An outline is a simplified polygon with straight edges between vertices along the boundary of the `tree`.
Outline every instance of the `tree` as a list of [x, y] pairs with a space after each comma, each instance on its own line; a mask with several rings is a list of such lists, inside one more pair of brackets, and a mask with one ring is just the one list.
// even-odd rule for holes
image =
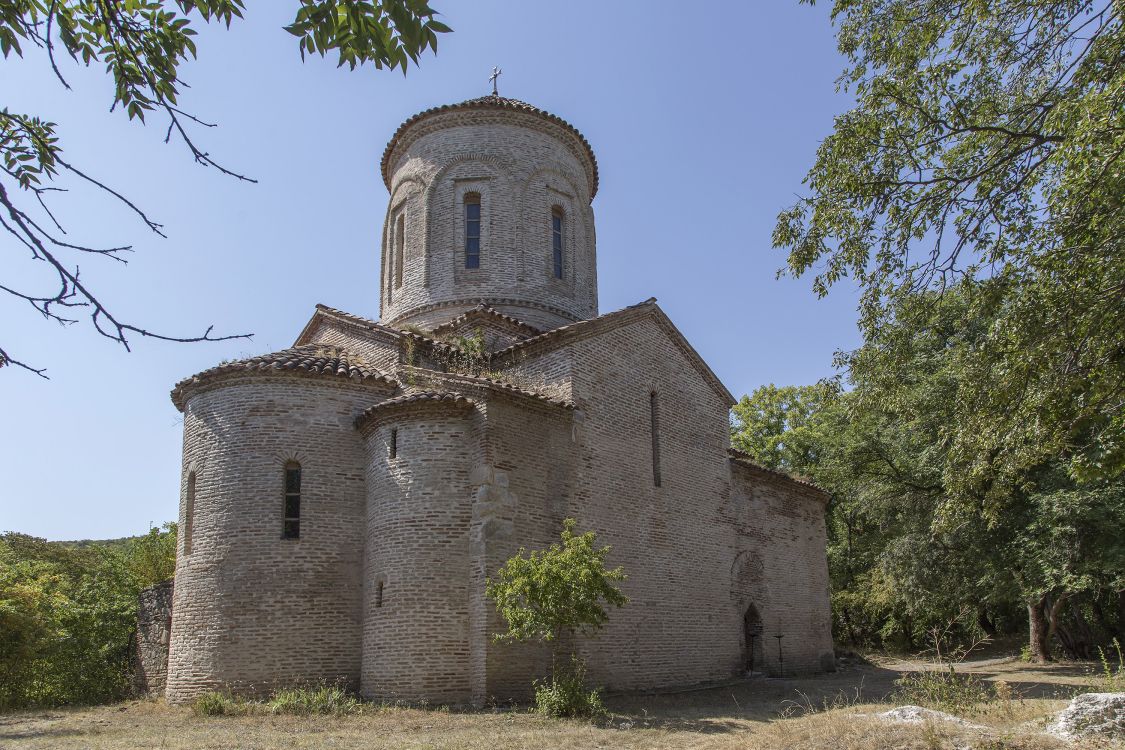
[[837, 395], [833, 383], [823, 383], [812, 386], [776, 386], [772, 384], [758, 388], [750, 395], [744, 395], [732, 409], [732, 446], [750, 454], [760, 463], [768, 468], [799, 473], [808, 473], [810, 469], [818, 465], [819, 452], [826, 436], [822, 435], [828, 402]]
[[[507, 631], [493, 635], [494, 640], [503, 643], [536, 641], [552, 645], [552, 669], [550, 680], [533, 681], [536, 704], [540, 712], [553, 717], [603, 715], [605, 711], [599, 689], [589, 690], [585, 684], [585, 665], [573, 652], [573, 635], [594, 633], [609, 617], [605, 605], [621, 607], [629, 601], [615, 584], [627, 578], [621, 568], [607, 569], [604, 564], [611, 547], [596, 547], [595, 532], [575, 534], [576, 520], [564, 519], [560, 543], [552, 544], [547, 550], [527, 552], [522, 548], [499, 569], [496, 579], [488, 579], [485, 594], [493, 600], [508, 625]], [[571, 652], [567, 663], [560, 666], [558, 658], [564, 639]]]
[[868, 333], [863, 346], [836, 358], [847, 388], [763, 386], [736, 407], [734, 442], [742, 441], [765, 464], [809, 475], [833, 494], [828, 517], [828, 551], [836, 635], [851, 642], [888, 641], [911, 647], [931, 627], [950, 620], [966, 606], [977, 612], [977, 625], [983, 633], [1012, 632], [1026, 621], [1031, 651], [1040, 660], [1050, 660], [1053, 640], [1071, 657], [1090, 657], [1097, 642], [1108, 642], [1125, 624], [1125, 611], [1112, 612], [1125, 587], [1125, 511], [1122, 479], [1077, 479], [1068, 472], [1069, 456], [1064, 450], [1015, 475], [1008, 464], [997, 463], [968, 483], [959, 476], [962, 464], [949, 427], [976, 417], [998, 354], [986, 351], [1002, 309], [982, 318], [975, 300], [992, 282], [961, 282], [942, 292], [921, 292], [896, 298], [887, 321]]
[[[179, 76], [179, 65], [197, 54], [193, 21], [230, 23], [243, 15], [244, 0], [14, 0], [0, 4], [0, 53], [23, 57], [25, 43], [40, 47], [62, 88], [70, 88], [58, 65], [65, 55], [82, 64], [104, 63], [116, 86], [111, 109], [121, 108], [129, 119], [142, 122], [155, 113], [167, 120], [166, 143], [174, 138], [187, 148], [195, 162], [238, 180], [255, 181], [219, 163], [195, 141], [194, 128], [215, 126], [182, 109], [179, 99], [184, 82]], [[130, 335], [184, 342], [248, 337], [213, 335], [211, 326], [197, 336], [174, 336], [155, 332], [119, 317], [81, 277], [77, 259], [89, 255], [126, 263], [131, 246], [95, 247], [72, 240], [49, 206], [50, 193], [64, 190], [65, 179], [92, 184], [120, 201], [153, 233], [163, 237], [162, 227], [123, 193], [66, 160], [54, 124], [29, 113], [13, 113], [0, 103], [0, 225], [13, 240], [12, 248], [47, 266], [54, 281], [51, 289], [42, 291], [0, 283], [0, 290], [25, 302], [45, 318], [67, 326], [76, 322], [76, 313], [85, 312], [98, 333], [130, 349]], [[296, 16], [286, 30], [297, 38], [300, 54], [337, 52], [339, 65], [354, 68], [365, 63], [404, 71], [428, 48], [436, 52], [437, 34], [448, 32], [426, 0], [300, 0]], [[42, 376], [44, 371], [8, 354], [0, 341], [0, 367], [11, 364]]]
[[561, 542], [552, 544], [547, 550], [527, 552], [522, 548], [500, 568], [495, 579], [488, 579], [485, 594], [495, 602], [498, 610], [508, 624], [508, 630], [493, 637], [498, 642], [540, 641], [557, 646], [564, 635], [589, 634], [600, 628], [609, 618], [604, 605], [622, 607], [629, 601], [615, 584], [627, 578], [622, 568], [608, 569], [604, 565], [611, 547], [596, 547], [595, 532], [575, 533], [576, 521], [570, 518], [564, 520]]
[[0, 710], [31, 705], [52, 705], [103, 702], [123, 698], [130, 688], [131, 637], [136, 628], [137, 596], [142, 589], [170, 577], [175, 563], [175, 524], [166, 524], [162, 529], [151, 529], [147, 535], [113, 542], [95, 542], [83, 545], [48, 541], [14, 533], [0, 534]]
[[924, 290], [943, 292], [961, 283], [970, 317], [992, 320], [978, 349], [967, 356], [959, 400], [976, 405], [946, 427], [953, 467], [944, 482], [957, 492], [974, 493], [999, 475], [998, 490], [1008, 491], [1045, 461], [1065, 453], [1067, 471], [1077, 480], [1113, 479], [1125, 470], [1125, 218], [1125, 32], [1121, 0], [836, 0], [833, 9], [840, 50], [850, 61], [838, 83], [856, 94], [857, 106], [836, 119], [834, 133], [823, 142], [806, 180], [811, 192], [779, 216], [773, 243], [788, 250], [788, 271], [798, 276], [816, 270], [812, 288], [821, 296], [843, 277], [852, 276], [862, 289], [861, 322], [869, 337], [894, 320], [896, 302]]
[[1030, 644], [1032, 656], [1042, 662], [1051, 660], [1051, 640], [1058, 637], [1069, 655], [1076, 658], [1093, 658], [1095, 654], [1081, 613], [1073, 609], [1077, 597], [1102, 591], [1125, 592], [1125, 485], [1118, 483], [1079, 489], [1069, 487], [1063, 478], [1060, 489], [1048, 488], [1028, 498], [1025, 523], [1014, 540], [1009, 551], [1015, 577], [1029, 614]]

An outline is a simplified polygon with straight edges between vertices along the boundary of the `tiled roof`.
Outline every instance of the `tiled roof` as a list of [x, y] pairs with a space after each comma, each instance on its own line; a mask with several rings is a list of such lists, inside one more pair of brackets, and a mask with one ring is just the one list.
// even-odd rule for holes
[[517, 111], [538, 116], [562, 126], [576, 136], [586, 151], [592, 166], [591, 200], [596, 195], [598, 188], [598, 170], [596, 158], [590, 145], [581, 132], [567, 121], [559, 117], [520, 100], [492, 95], [488, 95], [458, 103], [441, 105], [422, 111], [403, 122], [395, 132], [385, 149], [381, 163], [381, 169], [387, 189], [390, 190], [389, 159], [401, 135], [411, 126], [420, 120], [434, 114], [459, 110], [478, 109], [491, 109]]
[[512, 316], [503, 314], [482, 302], [473, 308], [434, 329], [432, 333], [437, 334], [443, 330], [456, 328], [475, 319], [484, 319], [498, 322], [508, 327], [516, 329], [529, 336], [540, 334], [541, 330]]
[[349, 313], [318, 303], [313, 316], [298, 337], [295, 346], [300, 346], [315, 332], [317, 321], [324, 317], [337, 320], [375, 332], [380, 335], [398, 340], [408, 338], [418, 342], [425, 343], [437, 349], [450, 348], [447, 344], [411, 331], [397, 329], [363, 317]]
[[408, 394], [385, 400], [365, 411], [365, 414], [375, 410], [400, 405], [421, 402], [445, 402], [456, 405], [472, 405], [471, 400], [459, 394], [432, 392], [421, 392]]
[[459, 394], [432, 392], [419, 392], [388, 399], [368, 408], [355, 419], [355, 426], [360, 430], [373, 418], [385, 412], [403, 407], [419, 405], [445, 406], [457, 409], [467, 409], [473, 405], [473, 401]]
[[493, 391], [522, 397], [565, 409], [573, 409], [573, 404], [567, 401], [549, 396], [533, 390], [517, 386], [501, 381], [489, 378], [449, 372], [442, 372], [414, 367], [404, 367], [403, 371], [410, 374], [402, 377], [426, 379], [435, 384], [451, 383], [477, 387]]
[[729, 448], [728, 453], [733, 460], [769, 475], [798, 484], [813, 490], [822, 495], [826, 501], [831, 494], [805, 477], [766, 467], [757, 462], [751, 454], [734, 448]]
[[316, 309], [327, 313], [331, 316], [338, 317], [358, 325], [374, 328], [386, 328], [376, 321], [340, 310], [318, 303]]
[[340, 348], [316, 344], [309, 344], [240, 360], [224, 363], [196, 374], [177, 383], [171, 394], [174, 404], [182, 410], [187, 396], [193, 389], [221, 376], [245, 374], [290, 374], [303, 376], [330, 377], [360, 382], [377, 382], [392, 387], [398, 384], [365, 360]]
[[628, 311], [656, 305], [656, 298], [652, 297], [642, 302], [593, 318], [557, 327], [510, 346], [494, 353], [494, 357], [498, 358], [508, 355], [516, 350], [528, 349], [549, 341], [560, 339], [583, 329], [592, 329], [595, 325], [611, 319], [618, 318]]

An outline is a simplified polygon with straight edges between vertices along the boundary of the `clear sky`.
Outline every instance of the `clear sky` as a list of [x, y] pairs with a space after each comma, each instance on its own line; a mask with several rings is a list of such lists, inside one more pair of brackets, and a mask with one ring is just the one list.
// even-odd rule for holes
[[[588, 139], [598, 157], [601, 189], [595, 200], [602, 313], [654, 297], [737, 397], [763, 384], [805, 384], [830, 374], [833, 351], [857, 346], [855, 293], [844, 287], [820, 301], [807, 280], [774, 279], [785, 255], [769, 242], [777, 213], [792, 202], [835, 115], [850, 105], [833, 83], [842, 69], [825, 3], [812, 7], [788, 0], [699, 3], [586, 0], [565, 2], [432, 0], [453, 29], [409, 76], [367, 68], [350, 72], [318, 57], [301, 63], [295, 40], [281, 29], [295, 13], [296, 0], [251, 1], [245, 19], [229, 29], [201, 27], [198, 60], [183, 67], [185, 109], [221, 127], [194, 131], [200, 145], [223, 164], [259, 180], [248, 185], [195, 165], [181, 143], [163, 144], [165, 123], [156, 115], [145, 128], [108, 109], [112, 90], [99, 64], [87, 70], [68, 61], [60, 67], [75, 90], [61, 89], [38, 54], [0, 62], [2, 104], [56, 121], [68, 161], [128, 195], [164, 227], [169, 239], [158, 238], [106, 196], [80, 188], [56, 198], [56, 213], [76, 242], [135, 244], [128, 267], [90, 257], [80, 259], [82, 274], [123, 319], [169, 334], [196, 335], [213, 322], [221, 333], [254, 332], [251, 341], [176, 345], [135, 338], [132, 354], [96, 334], [87, 322], [61, 329], [7, 295], [0, 295], [0, 343], [12, 356], [48, 369], [49, 381], [10, 367], [0, 370], [0, 528], [56, 539], [107, 538], [140, 533], [177, 515], [182, 422], [168, 395], [175, 381], [222, 361], [289, 347], [319, 302], [374, 319], [378, 314], [378, 239], [388, 197], [377, 170], [383, 148], [399, 123], [424, 108], [489, 94], [488, 76], [494, 64], [503, 68], [499, 93], [529, 102], [571, 121]], [[1, 283], [52, 279], [12, 241], [0, 238]]]

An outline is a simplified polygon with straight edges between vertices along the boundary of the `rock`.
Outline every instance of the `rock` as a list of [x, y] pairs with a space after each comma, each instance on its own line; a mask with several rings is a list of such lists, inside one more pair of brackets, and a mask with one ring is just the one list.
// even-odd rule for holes
[[1052, 734], [1069, 739], [1075, 739], [1096, 736], [1108, 738], [1125, 739], [1125, 693], [1089, 693], [1076, 696], [1060, 714], [1048, 730]]
[[968, 728], [977, 728], [979, 725], [972, 724], [960, 718], [947, 713], [937, 711], [914, 705], [907, 705], [874, 715], [879, 718], [898, 723], [913, 724], [920, 724], [930, 721], [938, 721], [956, 724]]

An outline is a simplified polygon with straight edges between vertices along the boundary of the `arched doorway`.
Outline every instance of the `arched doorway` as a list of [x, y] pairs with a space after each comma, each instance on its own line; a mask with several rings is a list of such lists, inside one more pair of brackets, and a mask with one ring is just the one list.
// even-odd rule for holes
[[746, 609], [743, 619], [744, 653], [744, 667], [747, 673], [751, 676], [763, 666], [763, 646], [762, 641], [763, 627], [761, 617], [755, 605], [751, 603]]

